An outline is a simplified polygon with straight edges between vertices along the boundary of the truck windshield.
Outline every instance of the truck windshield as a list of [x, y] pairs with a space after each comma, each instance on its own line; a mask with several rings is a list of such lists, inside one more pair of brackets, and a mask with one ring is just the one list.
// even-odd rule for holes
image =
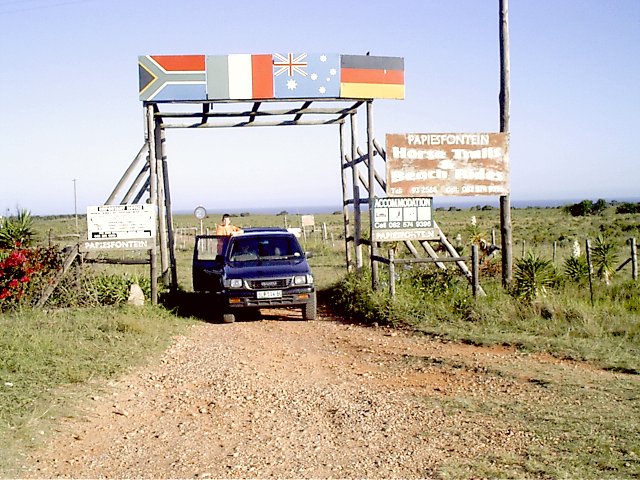
[[245, 238], [239, 237], [233, 238], [228, 258], [232, 261], [251, 261], [268, 259], [273, 260], [286, 259], [298, 257], [302, 257], [303, 253], [298, 242], [295, 237], [285, 236], [253, 236]]

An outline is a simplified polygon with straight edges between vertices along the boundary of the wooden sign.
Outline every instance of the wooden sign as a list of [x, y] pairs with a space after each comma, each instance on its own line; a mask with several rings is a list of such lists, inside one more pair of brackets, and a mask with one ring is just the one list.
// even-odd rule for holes
[[387, 170], [387, 195], [397, 197], [411, 196], [422, 197], [451, 196], [475, 196], [484, 195], [497, 196], [509, 194], [509, 172], [508, 135], [504, 133], [428, 133], [426, 134], [386, 134]]

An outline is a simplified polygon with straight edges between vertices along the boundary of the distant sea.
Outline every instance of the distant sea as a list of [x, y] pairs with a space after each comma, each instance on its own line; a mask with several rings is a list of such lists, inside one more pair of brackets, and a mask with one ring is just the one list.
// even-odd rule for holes
[[[335, 205], [277, 206], [269, 207], [265, 206], [255, 207], [236, 207], [232, 208], [218, 207], [206, 207], [208, 214], [228, 213], [237, 214], [247, 212], [251, 214], [277, 214], [283, 212], [290, 214], [326, 214], [341, 211], [342, 207], [338, 204]], [[499, 207], [499, 198], [467, 197], [461, 198], [453, 197], [449, 199], [443, 198], [436, 198], [433, 202], [433, 208], [443, 208], [447, 209], [451, 207], [466, 209], [477, 206], [488, 206]], [[511, 207], [516, 209], [525, 208], [553, 208], [578, 203], [586, 199], [585, 197], [572, 199], [543, 199], [525, 200], [511, 199]], [[608, 202], [629, 202], [636, 203], [640, 202], [640, 197], [628, 197], [626, 198], [603, 198]], [[176, 210], [174, 214], [192, 214], [194, 210]], [[595, 202], [601, 197], [589, 199]], [[367, 209], [367, 205], [363, 205], [363, 209]]]

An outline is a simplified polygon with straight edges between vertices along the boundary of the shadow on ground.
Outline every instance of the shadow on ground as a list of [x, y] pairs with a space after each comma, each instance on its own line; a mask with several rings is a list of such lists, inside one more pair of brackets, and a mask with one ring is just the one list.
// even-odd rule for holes
[[[197, 292], [179, 291], [167, 292], [160, 297], [159, 303], [176, 315], [186, 318], [196, 318], [209, 323], [222, 323], [222, 310], [216, 304], [216, 300], [212, 294]], [[300, 308], [275, 308], [271, 309], [239, 309], [234, 311], [237, 322], [263, 320], [302, 320], [302, 313]], [[326, 296], [319, 290], [318, 295], [318, 316], [331, 316], [327, 309]]]

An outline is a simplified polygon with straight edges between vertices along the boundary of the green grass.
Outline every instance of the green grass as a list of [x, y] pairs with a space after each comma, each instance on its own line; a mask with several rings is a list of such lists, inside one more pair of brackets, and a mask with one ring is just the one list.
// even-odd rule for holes
[[16, 449], [25, 448], [37, 440], [39, 431], [45, 431], [51, 424], [72, 402], [72, 396], [93, 381], [103, 381], [118, 375], [165, 349], [174, 335], [183, 330], [189, 322], [171, 315], [161, 308], [144, 307], [140, 308], [107, 308], [49, 311], [27, 311], [0, 315], [0, 435], [0, 465], [8, 467], [16, 462]]
[[[471, 474], [476, 478], [572, 478], [591, 479], [638, 478], [640, 474], [640, 414], [639, 389], [637, 379], [621, 377], [612, 381], [594, 380], [597, 376], [579, 372], [569, 374], [565, 372], [561, 378], [545, 375], [535, 379], [539, 397], [538, 401], [524, 401], [506, 396], [497, 396], [493, 399], [480, 401], [471, 396], [458, 396], [445, 400], [426, 399], [433, 407], [442, 408], [450, 414], [463, 413], [470, 424], [481, 423], [485, 417], [497, 422], [501, 431], [527, 431], [530, 439], [519, 454], [506, 454], [497, 449], [493, 453], [462, 461], [451, 459], [442, 466], [441, 475], [445, 478], [467, 478]], [[499, 372], [508, 378], [514, 372]]]

